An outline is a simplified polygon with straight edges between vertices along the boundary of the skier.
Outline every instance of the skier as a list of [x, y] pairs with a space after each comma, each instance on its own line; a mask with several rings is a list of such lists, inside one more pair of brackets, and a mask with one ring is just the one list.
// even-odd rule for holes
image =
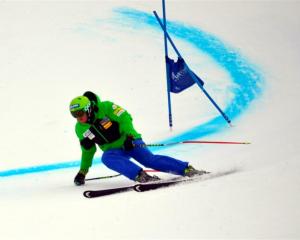
[[142, 139], [141, 134], [136, 131], [133, 125], [131, 116], [126, 110], [110, 101], [100, 101], [99, 96], [87, 90], [82, 96], [74, 98], [70, 104], [70, 111], [73, 117], [77, 119], [75, 130], [77, 136], [80, 142], [82, 152], [80, 169], [73, 182], [77, 185], [81, 185], [85, 184], [85, 177], [91, 167], [93, 158], [96, 151], [97, 144], [103, 152], [102, 161], [105, 166], [123, 175], [132, 180], [142, 183], [161, 180], [156, 176], [152, 176], [146, 173], [141, 167], [130, 160], [131, 157], [144, 166], [150, 168], [160, 171], [190, 177], [207, 173], [207, 171], [197, 170], [187, 163], [167, 156], [155, 155], [146, 147]]

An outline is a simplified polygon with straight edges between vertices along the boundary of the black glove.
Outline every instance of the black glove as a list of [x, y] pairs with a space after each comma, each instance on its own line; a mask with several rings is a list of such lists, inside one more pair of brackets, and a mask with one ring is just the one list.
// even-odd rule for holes
[[127, 136], [126, 140], [124, 142], [124, 149], [127, 151], [129, 151], [133, 149], [134, 147], [134, 142], [133, 144], [134, 139], [133, 136]]
[[80, 185], [84, 185], [85, 183], [85, 174], [79, 171], [75, 177], [74, 180], [75, 185], [80, 186]]

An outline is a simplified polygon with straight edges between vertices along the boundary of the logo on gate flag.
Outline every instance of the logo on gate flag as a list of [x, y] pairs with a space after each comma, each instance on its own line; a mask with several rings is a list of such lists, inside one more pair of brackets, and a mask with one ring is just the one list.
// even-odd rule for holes
[[192, 86], [195, 82], [192, 76], [192, 75], [199, 81], [202, 86], [204, 85], [204, 82], [193, 72], [189, 69], [183, 58], [178, 58], [177, 62], [167, 57], [166, 60], [167, 63], [169, 68], [170, 86], [170, 92], [177, 93], [179, 93], [188, 88]]

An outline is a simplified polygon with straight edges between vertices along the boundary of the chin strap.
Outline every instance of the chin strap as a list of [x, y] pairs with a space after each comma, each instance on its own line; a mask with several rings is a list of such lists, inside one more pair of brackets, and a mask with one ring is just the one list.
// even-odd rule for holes
[[88, 113], [88, 118], [87, 123], [93, 124], [92, 123], [94, 122], [95, 116], [95, 115], [93, 111], [89, 112]]
[[93, 123], [95, 119], [95, 113], [97, 113], [99, 109], [95, 102], [93, 101], [91, 101], [91, 106], [88, 111], [87, 113], [88, 115], [88, 121], [86, 122], [90, 123]]

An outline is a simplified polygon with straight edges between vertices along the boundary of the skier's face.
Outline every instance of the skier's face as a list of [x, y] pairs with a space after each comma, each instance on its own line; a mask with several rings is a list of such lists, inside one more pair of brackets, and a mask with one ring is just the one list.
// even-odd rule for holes
[[77, 121], [79, 121], [81, 123], [86, 123], [88, 119], [87, 113], [84, 113], [82, 116], [78, 117], [77, 116]]

